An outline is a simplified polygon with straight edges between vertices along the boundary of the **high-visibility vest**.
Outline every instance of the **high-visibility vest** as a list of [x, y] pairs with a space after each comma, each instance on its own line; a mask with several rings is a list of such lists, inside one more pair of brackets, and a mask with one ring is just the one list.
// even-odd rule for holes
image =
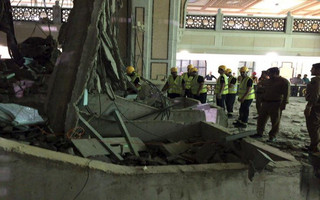
[[[134, 83], [137, 78], [139, 79], [139, 83], [140, 81], [140, 76], [136, 73], [135, 72], [133, 76], [130, 76], [131, 80], [131, 82], [134, 84], [132, 85], [136, 85]], [[136, 87], [138, 91], [141, 90], [141, 86], [137, 86], [139, 87]]]
[[[239, 89], [239, 93], [238, 95], [240, 100], [243, 97], [247, 90], [247, 83], [249, 79], [253, 80], [251, 78], [247, 76], [248, 77], [246, 77], [240, 82]], [[255, 94], [253, 86], [252, 85], [251, 89], [248, 94], [246, 98], [244, 99], [247, 100], [253, 99], [255, 98]]]
[[[237, 79], [235, 77], [231, 76], [228, 78], [228, 94], [236, 94], [237, 92], [237, 85], [238, 87]], [[230, 84], [233, 78], [234, 80], [235, 78], [236, 82], [237, 83], [233, 84], [233, 87], [230, 87]]]
[[172, 75], [170, 75], [168, 79], [168, 83], [169, 87], [168, 93], [182, 94], [182, 79], [184, 79], [180, 76], [178, 76], [174, 79]]
[[228, 79], [226, 75], [224, 74], [222, 75], [221, 74], [217, 80], [216, 86], [215, 89], [215, 94], [219, 93], [222, 85], [221, 85], [220, 81], [222, 76], [223, 77], [224, 77], [224, 80], [225, 84], [223, 89], [221, 93], [223, 95], [229, 94], [228, 93]]
[[191, 87], [191, 83], [193, 79], [193, 76], [188, 76], [188, 72], [184, 72], [182, 76], [185, 82], [185, 87], [186, 89], [190, 89]]
[[[196, 75], [193, 79], [191, 83], [191, 92], [193, 95], [197, 95], [198, 90], [200, 86], [200, 83], [198, 83], [198, 79], [199, 75]], [[207, 93], [207, 87], [204, 83], [202, 90], [201, 88], [200, 93]]]

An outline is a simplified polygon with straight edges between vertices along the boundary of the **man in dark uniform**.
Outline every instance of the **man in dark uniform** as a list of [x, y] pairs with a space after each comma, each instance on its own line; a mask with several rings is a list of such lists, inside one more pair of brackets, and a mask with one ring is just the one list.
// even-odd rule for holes
[[311, 79], [311, 81], [307, 86], [306, 92], [306, 96], [305, 97], [308, 103], [307, 104], [304, 112], [306, 119], [306, 123], [309, 134], [311, 141], [311, 143], [309, 147], [309, 150], [313, 152], [320, 152], [320, 63], [317, 63], [312, 65], [311, 74], [316, 76]]
[[280, 123], [282, 111], [284, 110], [289, 99], [290, 91], [290, 84], [288, 80], [278, 75], [280, 72], [278, 67], [268, 68], [267, 72], [270, 78], [270, 79], [265, 80], [262, 86], [263, 92], [261, 95], [261, 106], [258, 118], [257, 127], [257, 134], [252, 137], [262, 137], [265, 127], [269, 117], [271, 118], [272, 127], [269, 133], [269, 140], [267, 141], [274, 142], [276, 138], [277, 133], [278, 135]]

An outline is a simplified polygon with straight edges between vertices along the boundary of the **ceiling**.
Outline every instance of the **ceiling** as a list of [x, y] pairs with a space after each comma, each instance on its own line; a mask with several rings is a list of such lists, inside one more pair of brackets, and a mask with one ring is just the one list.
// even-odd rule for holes
[[187, 11], [188, 14], [207, 14], [215, 15], [218, 11], [219, 7], [224, 15], [236, 15], [259, 16], [285, 16], [290, 11], [292, 16], [306, 17], [313, 17], [320, 18], [320, 0], [188, 0]]

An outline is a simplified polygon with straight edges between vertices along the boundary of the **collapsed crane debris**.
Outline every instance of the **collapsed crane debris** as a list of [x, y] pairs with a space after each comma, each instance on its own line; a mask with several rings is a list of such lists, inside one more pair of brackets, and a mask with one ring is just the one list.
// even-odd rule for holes
[[[62, 26], [59, 37], [59, 42], [64, 50], [58, 58], [56, 48], [56, 43], [49, 37], [45, 39], [35, 38], [30, 38], [21, 44], [19, 52], [24, 58], [24, 70], [30, 73], [28, 79], [38, 81], [38, 74], [50, 74], [50, 82], [47, 76], [44, 82], [44, 90], [45, 101], [40, 101], [31, 95], [34, 105], [47, 120], [47, 126], [30, 126], [28, 130], [22, 131], [17, 126], [12, 129], [12, 124], [6, 124], [4, 128], [10, 131], [5, 131], [7, 138], [14, 138], [29, 144], [57, 151], [65, 152], [89, 158], [101, 160], [118, 164], [135, 165], [200, 164], [204, 163], [235, 162], [241, 162], [250, 165], [249, 178], [252, 179], [254, 172], [263, 170], [271, 162], [279, 158], [272, 154], [266, 154], [266, 150], [262, 151], [250, 146], [250, 142], [238, 140], [253, 133], [245, 133], [231, 137], [228, 132], [213, 124], [208, 125], [202, 120], [226, 126], [227, 121], [223, 110], [208, 104], [200, 105], [197, 101], [183, 98], [170, 101], [163, 96], [158, 88], [145, 78], [146, 89], [143, 96], [139, 96], [139, 101], [133, 101], [125, 98], [128, 81], [123, 71], [124, 66], [116, 40], [117, 28], [112, 18], [120, 8], [112, 9], [109, 1], [101, 0], [94, 1], [76, 1], [70, 14], [68, 23]], [[23, 105], [29, 105], [26, 100], [30, 95], [26, 92], [21, 100]], [[18, 69], [13, 73], [18, 74], [20, 69]], [[42, 93], [38, 90], [34, 94]]]

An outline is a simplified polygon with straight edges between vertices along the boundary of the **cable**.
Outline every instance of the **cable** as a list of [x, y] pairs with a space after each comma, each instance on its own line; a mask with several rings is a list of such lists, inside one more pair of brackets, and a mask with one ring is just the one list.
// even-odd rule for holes
[[90, 160], [87, 165], [88, 169], [87, 172], [87, 177], [85, 182], [82, 188], [81, 189], [73, 199], [74, 200], [76, 200], [83, 191], [87, 184], [89, 179], [90, 171], [90, 165], [89, 167], [90, 163], [94, 160]]

